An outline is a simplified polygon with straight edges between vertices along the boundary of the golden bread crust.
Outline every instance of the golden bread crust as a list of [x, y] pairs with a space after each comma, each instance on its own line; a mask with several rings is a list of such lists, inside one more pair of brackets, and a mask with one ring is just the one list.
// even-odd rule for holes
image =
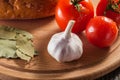
[[54, 15], [55, 6], [56, 6], [58, 0], [0, 0], [0, 19], [31, 19], [40, 18], [47, 17], [53, 15]]

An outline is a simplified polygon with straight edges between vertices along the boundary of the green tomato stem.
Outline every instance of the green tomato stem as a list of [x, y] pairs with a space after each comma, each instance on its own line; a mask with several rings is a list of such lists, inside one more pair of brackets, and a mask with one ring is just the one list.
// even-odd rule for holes
[[71, 2], [75, 7], [78, 11], [79, 13], [80, 11], [80, 7], [79, 2], [83, 1], [81, 0], [71, 0]]

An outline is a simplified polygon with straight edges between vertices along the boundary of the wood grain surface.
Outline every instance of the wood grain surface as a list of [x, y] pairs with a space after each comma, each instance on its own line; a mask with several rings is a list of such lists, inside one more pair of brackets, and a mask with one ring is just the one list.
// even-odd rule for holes
[[[7, 59], [1, 58], [0, 61], [0, 71], [1, 77], [2, 79], [15, 80], [24, 79], [22, 80], [28, 79], [32, 79], [30, 80], [37, 79], [37, 80], [44, 79], [46, 80], [51, 79], [73, 79], [88, 80], [92, 80], [103, 75], [104, 75], [120, 66], [120, 36], [118, 36], [118, 38], [114, 44], [111, 47], [103, 49], [98, 48], [90, 44], [86, 39], [84, 32], [79, 35], [80, 38], [82, 39], [84, 47], [84, 52], [82, 57], [78, 60], [67, 63], [60, 63], [55, 60], [48, 54], [47, 50], [47, 46], [50, 39], [52, 35], [58, 32], [60, 32], [60, 30], [53, 16], [48, 18], [32, 20], [1, 20], [0, 23], [2, 25], [10, 25], [27, 31], [33, 34], [34, 38], [33, 40], [34, 42], [35, 48], [38, 50], [39, 54], [40, 55], [36, 56], [28, 63], [22, 60], [18, 59]], [[98, 0], [93, 0], [93, 4], [97, 4]]]

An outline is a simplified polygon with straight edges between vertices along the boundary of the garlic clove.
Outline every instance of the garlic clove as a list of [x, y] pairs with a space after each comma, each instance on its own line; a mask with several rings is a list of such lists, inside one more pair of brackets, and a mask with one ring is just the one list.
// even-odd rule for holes
[[68, 23], [68, 25], [65, 31], [66, 32], [61, 32], [54, 35], [52, 37], [48, 45], [48, 48], [47, 48], [50, 55], [54, 58], [59, 62], [67, 62], [75, 60], [80, 58], [83, 52], [83, 46], [82, 42], [78, 36], [76, 34], [72, 33], [71, 34], [71, 30], [75, 22], [72, 20]]

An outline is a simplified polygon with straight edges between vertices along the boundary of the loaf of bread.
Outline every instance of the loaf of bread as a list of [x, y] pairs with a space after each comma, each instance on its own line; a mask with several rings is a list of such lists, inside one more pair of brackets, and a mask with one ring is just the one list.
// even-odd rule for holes
[[42, 18], [54, 15], [54, 11], [58, 0], [0, 0], [0, 19], [31, 19]]

